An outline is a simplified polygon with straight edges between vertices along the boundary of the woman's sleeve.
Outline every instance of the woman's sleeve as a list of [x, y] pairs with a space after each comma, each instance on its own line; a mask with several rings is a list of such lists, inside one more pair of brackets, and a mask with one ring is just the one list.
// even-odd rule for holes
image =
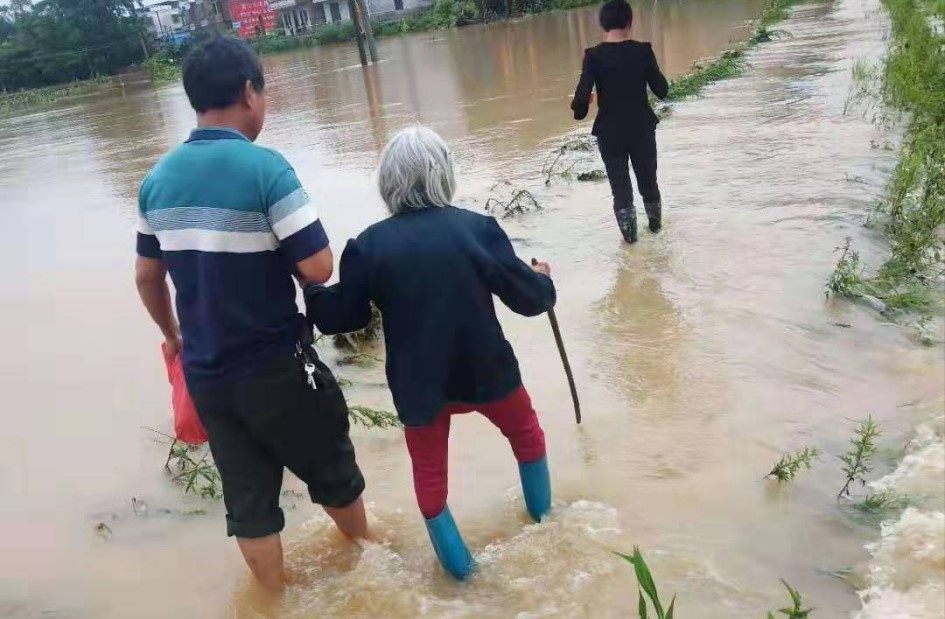
[[371, 317], [370, 299], [368, 285], [368, 257], [363, 253], [356, 240], [350, 240], [341, 256], [339, 282], [329, 287], [313, 284], [306, 286], [304, 293], [307, 321], [316, 327], [320, 333], [329, 335], [353, 332], [364, 328], [369, 324]]
[[590, 50], [586, 50], [583, 62], [581, 75], [573, 98], [571, 104], [575, 120], [581, 120], [585, 119], [588, 113], [590, 104], [591, 96], [595, 83]]
[[669, 85], [665, 77], [662, 73], [660, 69], [651, 44], [647, 44], [647, 57], [646, 80], [651, 90], [655, 96], [661, 100], [665, 100], [668, 94]]
[[496, 220], [490, 217], [485, 224], [483, 235], [483, 244], [486, 256], [486, 279], [492, 293], [499, 297], [504, 304], [516, 313], [526, 316], [535, 316], [546, 312], [554, 307], [556, 300], [556, 290], [550, 277], [538, 273], [517, 257], [509, 239]]

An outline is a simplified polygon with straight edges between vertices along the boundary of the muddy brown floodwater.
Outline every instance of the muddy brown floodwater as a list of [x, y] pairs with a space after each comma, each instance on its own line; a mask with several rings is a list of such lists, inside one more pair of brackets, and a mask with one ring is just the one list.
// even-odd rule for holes
[[[550, 149], [575, 127], [567, 108], [584, 48], [598, 39], [594, 8], [537, 16], [516, 22], [383, 40], [381, 64], [363, 72], [350, 45], [266, 58], [271, 112], [261, 142], [285, 153], [319, 204], [335, 247], [384, 214], [372, 180], [379, 150], [394, 130], [417, 120], [433, 126], [451, 141], [460, 170], [460, 205], [480, 210], [490, 195], [507, 196], [515, 186], [532, 188], [546, 209], [504, 222], [523, 255], [547, 257], [555, 267], [561, 321], [583, 400], [585, 423], [575, 427], [567, 388], [546, 320], [502, 315], [547, 432], [556, 499], [555, 516], [541, 526], [526, 526], [512, 457], [502, 437], [483, 419], [469, 415], [453, 423], [451, 504], [481, 568], [468, 585], [453, 584], [437, 568], [413, 500], [406, 449], [400, 432], [356, 430], [356, 445], [368, 482], [372, 516], [389, 543], [359, 549], [338, 541], [324, 515], [287, 493], [289, 560], [296, 578], [281, 617], [629, 617], [635, 610], [632, 570], [608, 552], [642, 546], [665, 596], [677, 591], [679, 617], [741, 619], [784, 606], [782, 576], [803, 592], [819, 619], [859, 614], [859, 587], [868, 601], [863, 618], [943, 617], [943, 349], [917, 347], [906, 329], [880, 321], [869, 309], [823, 299], [824, 283], [843, 238], [850, 234], [870, 264], [881, 258], [883, 241], [861, 225], [895, 162], [896, 129], [878, 129], [867, 106], [846, 109], [854, 60], [879, 58], [887, 25], [875, 0], [840, 0], [800, 6], [782, 26], [792, 35], [753, 50], [746, 74], [711, 87], [698, 99], [678, 105], [658, 131], [666, 228], [631, 248], [621, 243], [613, 225], [607, 183], [543, 184], [539, 170]], [[157, 332], [138, 305], [131, 278], [136, 185], [155, 160], [185, 137], [194, 120], [179, 85], [156, 88], [129, 80], [124, 87], [48, 109], [0, 118], [0, 282], [3, 404], [0, 467], [0, 615], [12, 617], [257, 617], [256, 603], [234, 544], [225, 538], [221, 503], [185, 497], [161, 474], [166, 448], [141, 427], [171, 427]], [[662, 1], [637, 6], [637, 37], [652, 41], [663, 67], [673, 76], [746, 35], [761, 0]], [[855, 422], [873, 413], [884, 429], [877, 479], [926, 500], [883, 528], [834, 499], [841, 482], [837, 461]], [[827, 455], [792, 485], [780, 488], [761, 479], [782, 451], [815, 444]], [[349, 394], [356, 403], [390, 406], [380, 367], [340, 370], [359, 385]], [[896, 463], [919, 428], [902, 467]]]

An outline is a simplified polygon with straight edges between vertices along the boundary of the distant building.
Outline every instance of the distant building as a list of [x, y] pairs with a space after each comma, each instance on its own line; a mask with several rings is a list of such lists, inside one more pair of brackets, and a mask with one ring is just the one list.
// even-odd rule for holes
[[212, 27], [218, 27], [225, 24], [229, 27], [229, 20], [224, 10], [224, 4], [225, 0], [191, 0], [188, 7], [189, 19], [192, 29], [196, 29]]
[[187, 18], [186, 0], [164, 0], [148, 5], [145, 9], [144, 16], [150, 19], [151, 25], [150, 29], [156, 38], [165, 41], [171, 41], [189, 32], [189, 24]]
[[230, 21], [227, 17], [224, 8], [225, 0], [157, 0], [145, 5], [138, 13], [149, 20], [149, 30], [156, 39], [178, 45], [191, 36], [194, 31], [205, 28], [228, 29]]
[[[350, 20], [348, 0], [268, 0], [270, 10], [277, 12], [279, 17], [279, 24], [287, 36], [295, 36], [307, 33], [319, 26]], [[434, 0], [365, 0], [371, 16], [393, 15], [398, 12], [427, 8], [433, 5]]]

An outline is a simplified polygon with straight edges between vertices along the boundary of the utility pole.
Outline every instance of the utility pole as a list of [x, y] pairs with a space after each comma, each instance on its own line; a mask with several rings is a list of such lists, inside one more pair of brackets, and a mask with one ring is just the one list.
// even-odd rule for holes
[[355, 0], [348, 0], [349, 11], [354, 25], [355, 36], [358, 48], [360, 60], [362, 66], [367, 66], [368, 63], [365, 48], [364, 35]]
[[364, 0], [354, 0], [357, 5], [358, 13], [359, 17], [363, 24], [365, 36], [372, 63], [378, 63], [378, 55], [374, 38], [372, 26], [370, 22], [370, 17], [365, 4]]

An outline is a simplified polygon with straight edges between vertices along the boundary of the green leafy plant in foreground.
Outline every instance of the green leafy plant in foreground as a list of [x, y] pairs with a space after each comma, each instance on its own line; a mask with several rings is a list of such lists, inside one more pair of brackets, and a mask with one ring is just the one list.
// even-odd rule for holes
[[615, 553], [629, 563], [634, 566], [638, 587], [639, 596], [638, 609], [640, 619], [650, 619], [646, 598], [644, 592], [649, 599], [655, 611], [655, 619], [673, 619], [675, 600], [675, 594], [668, 607], [665, 611], [658, 594], [657, 587], [650, 571], [638, 547], [634, 547], [633, 555], [627, 555], [620, 553]]
[[[781, 581], [788, 592], [792, 602], [792, 608], [783, 608], [777, 611], [779, 615], [783, 615], [789, 619], [807, 619], [810, 615], [813, 609], [803, 609], [803, 600], [801, 594], [783, 579]], [[775, 614], [770, 612], [767, 615], [767, 619], [776, 619]]]
[[864, 487], [866, 483], [865, 476], [872, 471], [872, 459], [877, 450], [876, 439], [882, 434], [878, 425], [870, 415], [865, 421], [859, 423], [850, 441], [851, 447], [847, 452], [839, 457], [843, 464], [843, 471], [846, 476], [845, 482], [838, 495], [838, 499], [850, 495], [850, 486], [858, 481]]
[[815, 447], [807, 447], [802, 450], [791, 453], [784, 453], [766, 477], [775, 478], [780, 483], [785, 483], [793, 481], [802, 468], [810, 470], [812, 464], [820, 455], [820, 451]]
[[204, 498], [217, 499], [222, 497], [222, 482], [219, 473], [210, 456], [210, 450], [208, 446], [190, 445], [176, 440], [171, 444], [164, 469], [172, 476], [172, 480], [182, 486], [185, 494], [192, 493]]

